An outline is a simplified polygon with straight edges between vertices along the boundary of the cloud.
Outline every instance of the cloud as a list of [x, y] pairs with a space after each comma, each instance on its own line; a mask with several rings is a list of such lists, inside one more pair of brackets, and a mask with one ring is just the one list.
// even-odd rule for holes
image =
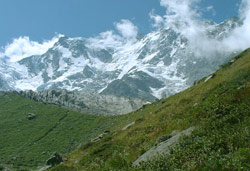
[[206, 7], [206, 9], [207, 12], [212, 12], [212, 15], [215, 16], [216, 14], [216, 12], [213, 6], [210, 6]]
[[[221, 40], [219, 40], [207, 35], [208, 29], [206, 23], [202, 17], [201, 9], [198, 8], [199, 2], [202, 0], [161, 0], [160, 5], [166, 8], [166, 14], [162, 17], [164, 20], [164, 27], [168, 28], [170, 27], [188, 39], [189, 43], [189, 48], [195, 52], [201, 54], [210, 54], [220, 52], [229, 52], [240, 51], [250, 47], [250, 0], [242, 0], [239, 11], [240, 17], [243, 22], [243, 25], [239, 26], [235, 29], [226, 37]], [[213, 11], [213, 5], [206, 8], [209, 11]]]
[[115, 24], [116, 29], [117, 29], [122, 36], [127, 39], [135, 40], [137, 36], [138, 32], [138, 30], [137, 26], [134, 25], [131, 21], [126, 19], [122, 19], [120, 22], [116, 23]]
[[150, 13], [149, 15], [151, 20], [153, 20], [153, 22], [154, 22], [152, 26], [157, 28], [161, 27], [164, 22], [163, 16], [162, 18], [160, 15], [155, 14], [155, 10], [153, 9]]
[[26, 36], [17, 38], [18, 39], [14, 39], [12, 43], [9, 44], [2, 48], [3, 50], [4, 51], [0, 53], [0, 57], [3, 57], [8, 58], [9, 62], [15, 62], [19, 61], [24, 58], [34, 55], [39, 55], [43, 54], [50, 48], [55, 44], [62, 35], [57, 35], [51, 40], [42, 42], [42, 43], [37, 42], [30, 40], [30, 38]]
[[116, 49], [119, 47], [121, 47], [127, 45], [131, 45], [131, 43], [134, 43], [137, 37], [138, 33], [138, 29], [130, 20], [122, 19], [120, 22], [114, 23], [115, 27], [120, 34], [116, 34], [114, 30], [110, 30], [100, 33], [98, 36], [90, 38], [87, 39], [88, 42], [86, 46], [93, 48], [98, 48], [105, 49], [109, 48]]
[[197, 34], [199, 34], [202, 32], [203, 28], [200, 27], [201, 23], [199, 19], [200, 15], [198, 11], [197, 12], [196, 4], [201, 0], [161, 0], [160, 5], [166, 8], [166, 15], [164, 16], [165, 20], [165, 25], [166, 27], [170, 27], [188, 37], [192, 37]]
[[236, 28], [228, 38], [223, 41], [223, 45], [224, 44], [229, 48], [233, 50], [238, 50], [238, 49], [242, 50], [250, 47], [250, 1], [248, 0], [242, 0], [239, 11], [239, 16], [243, 23], [240, 27]]
[[109, 31], [103, 32], [98, 35], [98, 36], [92, 38], [88, 38], [87, 41], [89, 42], [85, 45], [92, 48], [101, 48], [99, 49], [113, 48], [119, 46], [121, 46], [122, 43], [124, 38], [114, 33], [114, 31], [110, 30]]

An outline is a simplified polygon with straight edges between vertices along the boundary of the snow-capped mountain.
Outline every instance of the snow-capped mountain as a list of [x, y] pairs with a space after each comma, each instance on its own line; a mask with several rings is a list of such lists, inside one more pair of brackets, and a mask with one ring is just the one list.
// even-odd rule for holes
[[[70, 38], [65, 36], [61, 37], [57, 43], [44, 54], [25, 58], [17, 62], [12, 63], [4, 61], [0, 61], [0, 90], [40, 90], [65, 89], [71, 91], [75, 90], [89, 92], [105, 94], [109, 94], [150, 99], [165, 97], [178, 92], [192, 85], [194, 81], [202, 78], [218, 69], [220, 65], [229, 60], [232, 55], [238, 52], [217, 51], [209, 54], [203, 53], [197, 53], [197, 49], [189, 47], [189, 40], [182, 34], [169, 27], [165, 27], [143, 36], [138, 37], [136, 41], [127, 41], [116, 39], [109, 41], [108, 32], [105, 40], [94, 38]], [[207, 29], [206, 36], [216, 40], [220, 40], [227, 36], [232, 30], [240, 24], [238, 20], [234, 18], [219, 24], [211, 22], [207, 22]]]

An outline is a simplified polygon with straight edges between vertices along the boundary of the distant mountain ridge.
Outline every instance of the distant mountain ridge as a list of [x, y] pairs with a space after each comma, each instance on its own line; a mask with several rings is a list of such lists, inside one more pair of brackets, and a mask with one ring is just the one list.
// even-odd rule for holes
[[[105, 45], [101, 40], [99, 42], [92, 38], [70, 38], [66, 36], [60, 38], [57, 43], [43, 55], [31, 56], [14, 63], [10, 63], [5, 61], [0, 61], [0, 90], [8, 91], [9, 90], [31, 90], [35, 91], [52, 90], [56, 90], [81, 91], [91, 93], [107, 94], [152, 100], [172, 95], [192, 85], [195, 80], [198, 80], [218, 69], [220, 65], [228, 61], [236, 52], [219, 52], [211, 56], [208, 54], [197, 54], [188, 47], [189, 43], [187, 38], [170, 28], [161, 28], [137, 39], [135, 42], [129, 42], [117, 41], [110, 45]], [[211, 22], [207, 22], [207, 35], [216, 39], [222, 39], [228, 35], [233, 29], [240, 25], [240, 20], [233, 18], [219, 24]]]

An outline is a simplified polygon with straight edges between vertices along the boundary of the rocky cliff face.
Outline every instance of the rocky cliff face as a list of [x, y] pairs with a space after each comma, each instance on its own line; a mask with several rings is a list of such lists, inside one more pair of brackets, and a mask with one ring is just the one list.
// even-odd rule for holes
[[17, 93], [24, 97], [29, 98], [33, 100], [50, 104], [58, 105], [66, 108], [71, 109], [82, 112], [87, 114], [104, 115], [119, 115], [128, 113], [138, 109], [144, 104], [149, 103], [140, 99], [120, 97], [111, 95], [105, 95], [93, 94], [82, 92], [75, 91], [71, 92], [64, 90], [63, 91], [57, 90], [51, 90], [47, 91], [42, 91], [38, 92], [30, 91], [21, 91]]

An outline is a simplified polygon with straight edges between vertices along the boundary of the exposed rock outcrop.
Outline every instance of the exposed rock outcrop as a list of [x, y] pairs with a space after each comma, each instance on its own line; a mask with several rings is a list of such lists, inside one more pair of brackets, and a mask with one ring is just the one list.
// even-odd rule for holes
[[125, 114], [131, 112], [140, 108], [144, 104], [148, 103], [147, 101], [135, 98], [129, 98], [121, 97], [110, 95], [101, 95], [75, 91], [71, 92], [64, 90], [51, 90], [47, 91], [42, 91], [38, 92], [30, 91], [20, 91], [18, 94], [24, 97], [29, 98], [33, 100], [49, 104], [52, 104], [64, 107], [70, 109], [89, 114], [102, 115], [116, 115]]
[[192, 127], [190, 128], [178, 133], [176, 132], [175, 136], [173, 133], [173, 136], [165, 141], [164, 141], [160, 143], [156, 146], [152, 147], [152, 148], [137, 159], [133, 164], [134, 165], [140, 165], [141, 162], [145, 162], [151, 160], [156, 157], [156, 156], [165, 154], [169, 154], [171, 148], [172, 148], [177, 144], [178, 144], [180, 137], [186, 135], [190, 135], [195, 128], [196, 127]]

